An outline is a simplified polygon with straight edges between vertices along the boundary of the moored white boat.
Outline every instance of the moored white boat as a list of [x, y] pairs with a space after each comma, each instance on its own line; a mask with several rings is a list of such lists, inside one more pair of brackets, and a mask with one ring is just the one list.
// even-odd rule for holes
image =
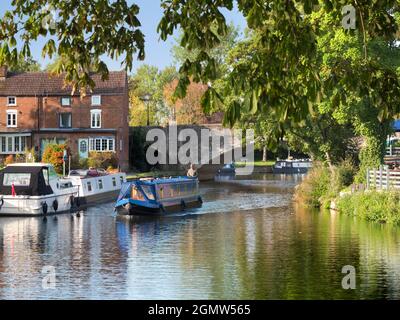
[[306, 174], [312, 167], [312, 161], [308, 159], [300, 159], [296, 160], [278, 160], [274, 166], [273, 167], [273, 173], [276, 174]]
[[125, 173], [121, 173], [109, 174], [103, 171], [89, 170], [72, 171], [70, 176], [63, 178], [57, 175], [52, 165], [41, 163], [24, 163], [20, 164], [13, 164], [8, 166], [0, 172], [0, 216], [31, 216], [52, 214], [69, 212], [81, 208], [100, 203], [114, 200], [117, 196], [122, 185], [126, 181], [126, 177]]

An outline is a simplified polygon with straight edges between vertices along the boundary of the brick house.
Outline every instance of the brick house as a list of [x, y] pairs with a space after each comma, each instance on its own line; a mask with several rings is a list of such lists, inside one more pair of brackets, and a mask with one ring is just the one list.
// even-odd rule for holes
[[129, 110], [128, 83], [126, 71], [110, 72], [108, 80], [102, 81], [100, 75], [94, 74], [92, 77], [96, 84], [95, 89], [82, 99], [78, 93], [71, 95], [71, 88], [64, 86], [63, 75], [57, 76], [44, 72], [10, 73], [4, 65], [0, 70], [0, 158], [22, 153], [27, 149], [34, 147], [36, 152], [41, 155], [47, 143], [67, 143], [71, 150], [72, 156], [80, 159], [88, 157], [90, 151], [104, 152], [109, 151], [116, 153], [121, 169], [128, 170], [129, 128], [128, 120]]

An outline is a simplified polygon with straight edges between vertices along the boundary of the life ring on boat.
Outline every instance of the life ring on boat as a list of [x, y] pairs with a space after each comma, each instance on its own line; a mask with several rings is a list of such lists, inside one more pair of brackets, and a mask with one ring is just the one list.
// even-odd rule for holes
[[42, 211], [44, 215], [46, 215], [48, 211], [48, 207], [47, 202], [42, 202]]
[[52, 206], [55, 212], [57, 212], [59, 205], [57, 200], [56, 198], [53, 202]]

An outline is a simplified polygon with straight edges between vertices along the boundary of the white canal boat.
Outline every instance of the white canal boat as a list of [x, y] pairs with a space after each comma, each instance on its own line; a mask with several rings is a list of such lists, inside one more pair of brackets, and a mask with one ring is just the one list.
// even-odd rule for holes
[[49, 164], [37, 163], [25, 163], [21, 164], [13, 164], [8, 166], [0, 172], [0, 216], [29, 216], [46, 215], [70, 212], [90, 206], [115, 200], [118, 195], [121, 188], [122, 184], [126, 182], [126, 177], [125, 173], [117, 173], [109, 174], [103, 170], [81, 170], [71, 171], [69, 176], [64, 178], [58, 176], [55, 171], [53, 166]]

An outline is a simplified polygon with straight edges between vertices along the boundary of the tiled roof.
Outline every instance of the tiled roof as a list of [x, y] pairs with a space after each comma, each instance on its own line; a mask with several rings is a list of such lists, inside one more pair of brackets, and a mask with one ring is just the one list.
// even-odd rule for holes
[[[59, 75], [55, 75], [45, 72], [10, 73], [9, 71], [6, 80], [0, 80], [0, 96], [24, 96], [47, 95], [70, 95], [72, 91], [71, 87], [65, 87], [64, 82], [64, 74]], [[124, 71], [109, 72], [109, 79], [103, 82], [99, 74], [91, 74], [92, 78], [95, 82], [96, 86], [94, 89], [93, 94], [123, 94], [126, 86], [126, 72]], [[75, 95], [79, 95], [79, 92], [75, 92]]]

